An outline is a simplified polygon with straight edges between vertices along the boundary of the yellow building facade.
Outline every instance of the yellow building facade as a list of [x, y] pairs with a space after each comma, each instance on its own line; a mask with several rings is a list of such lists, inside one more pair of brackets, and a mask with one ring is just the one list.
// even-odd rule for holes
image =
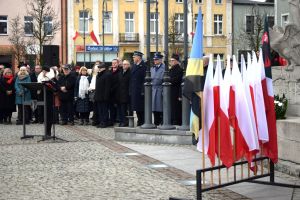
[[[68, 3], [68, 42], [69, 46], [68, 53], [68, 62], [78, 63], [81, 65], [85, 62], [87, 66], [93, 63], [97, 60], [108, 62], [115, 58], [131, 58], [133, 51], [138, 50], [146, 54], [146, 38], [147, 26], [146, 19], [147, 15], [146, 10], [146, 0], [70, 0]], [[200, 6], [203, 14], [204, 42], [204, 54], [220, 54], [222, 58], [231, 53], [231, 42], [232, 22], [231, 18], [232, 8], [232, 0], [188, 0], [188, 22], [189, 50], [192, 44], [192, 39], [195, 28], [195, 21]], [[153, 0], [150, 9], [150, 31], [151, 55], [157, 51], [164, 54], [164, 0], [158, 0], [157, 5]], [[183, 0], [169, 0], [169, 17], [168, 22], [170, 31], [172, 27], [175, 32], [169, 31], [169, 34], [177, 35], [174, 40], [169, 39], [169, 53], [176, 52], [183, 54]], [[96, 36], [99, 44], [96, 44], [91, 38], [90, 33], [93, 31]], [[156, 8], [158, 15], [158, 39], [156, 36]], [[73, 36], [76, 31], [79, 32], [79, 36], [74, 40]], [[105, 16], [103, 21], [102, 16]]]

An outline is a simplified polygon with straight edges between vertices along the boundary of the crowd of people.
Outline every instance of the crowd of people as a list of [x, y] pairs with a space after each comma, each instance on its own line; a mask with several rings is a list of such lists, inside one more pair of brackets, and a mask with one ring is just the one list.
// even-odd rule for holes
[[[92, 125], [102, 128], [117, 125], [121, 127], [128, 126], [128, 120], [126, 116], [132, 116], [135, 111], [137, 118], [137, 126], [141, 126], [144, 122], [144, 86], [147, 66], [143, 60], [143, 53], [135, 51], [133, 55], [133, 65], [127, 60], [113, 59], [111, 67], [106, 67], [105, 63], [96, 61], [92, 69], [88, 69], [84, 66], [80, 67], [73, 67], [67, 64], [59, 67], [55, 66], [44, 66], [36, 65], [32, 70], [29, 65], [25, 64], [21, 65], [15, 75], [11, 69], [0, 65], [0, 124], [12, 124], [12, 113], [17, 111], [17, 117], [16, 124], [22, 124], [24, 119], [25, 123], [44, 123], [44, 107], [38, 105], [36, 109], [32, 109], [29, 105], [25, 105], [23, 110], [23, 103], [33, 100], [41, 101], [44, 97], [43, 90], [29, 90], [20, 83], [28, 83], [37, 82], [44, 83], [51, 80], [54, 89], [46, 93], [47, 103], [51, 106], [47, 106], [47, 134], [51, 136], [51, 127], [52, 123], [59, 123], [62, 125], [74, 125], [74, 120], [78, 118], [78, 125]], [[154, 65], [151, 68], [152, 100], [152, 109], [155, 125], [162, 125], [163, 105], [163, 79], [166, 68], [163, 62], [163, 56], [160, 54], [155, 54], [153, 58]], [[180, 60], [178, 54], [173, 54], [170, 60], [170, 66], [169, 70], [171, 86], [171, 120], [173, 125], [181, 125], [181, 87], [183, 71], [180, 65]]]

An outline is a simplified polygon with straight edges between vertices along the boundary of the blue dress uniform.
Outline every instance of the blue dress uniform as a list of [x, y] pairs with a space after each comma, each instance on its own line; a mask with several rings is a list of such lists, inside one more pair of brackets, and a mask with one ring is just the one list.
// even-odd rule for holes
[[[146, 71], [146, 66], [143, 60], [138, 64], [133, 64], [131, 71], [131, 75], [130, 82], [129, 90], [130, 98], [131, 110], [136, 112], [138, 120], [138, 124], [136, 125], [140, 126], [145, 123], [144, 122], [144, 86]], [[140, 52], [135, 51], [133, 56], [141, 56], [144, 55]]]

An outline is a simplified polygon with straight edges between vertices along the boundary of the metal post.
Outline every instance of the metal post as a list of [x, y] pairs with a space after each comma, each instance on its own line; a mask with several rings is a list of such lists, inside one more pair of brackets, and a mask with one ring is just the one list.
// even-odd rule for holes
[[[187, 0], [184, 0], [184, 63], [183, 61], [184, 69], [184, 74], [183, 81], [181, 85], [182, 86], [182, 90], [183, 92], [185, 77], [185, 73], [187, 65], [188, 57], [188, 42], [187, 25], [188, 21], [187, 20], [187, 15], [188, 11], [187, 4]], [[190, 117], [189, 119], [190, 113], [190, 103], [188, 99], [184, 96], [182, 94], [182, 124], [177, 130], [188, 131], [190, 130], [189, 123]]]
[[[104, 37], [104, 22], [105, 12], [108, 12], [107, 11], [107, 4], [106, 0], [103, 0], [102, 9], [102, 54], [103, 58], [102, 56], [102, 61], [105, 62], [105, 57], [104, 44], [105, 46]], [[105, 6], [105, 11], [104, 10], [104, 4]]]
[[156, 30], [156, 54], [158, 51], [158, 0], [156, 0], [156, 14], [155, 12], [156, 18], [155, 16], [156, 20], [155, 22]]
[[85, 29], [86, 25], [86, 15], [85, 4], [85, 0], [81, 1], [83, 2], [83, 6], [84, 20], [83, 18], [84, 22], [84, 26], [83, 35], [84, 51], [84, 65], [85, 67], [86, 58], [86, 54], [85, 56], [86, 52], [86, 45], [85, 41], [86, 37]]
[[163, 91], [163, 125], [158, 127], [160, 129], [164, 130], [168, 130], [175, 129], [175, 126], [171, 125], [171, 86], [169, 73], [168, 54], [168, 16], [168, 0], [165, 0], [164, 3], [164, 43], [165, 53], [164, 51], [165, 57], [165, 70], [164, 74]]
[[[200, 170], [197, 170], [196, 173], [196, 196], [197, 200], [202, 200], [202, 182], [201, 178], [202, 180], [202, 175], [200, 174], [202, 174]], [[203, 182], [204, 184], [204, 179]]]
[[144, 97], [145, 99], [144, 106], [145, 110], [144, 114], [145, 120], [144, 124], [140, 127], [143, 129], [150, 129], [155, 128], [155, 126], [152, 122], [152, 86], [151, 82], [150, 65], [150, 0], [147, 0], [147, 5], [146, 9], [147, 13], [147, 19], [146, 23], [147, 27], [146, 47], [147, 55], [147, 67], [145, 81], [144, 87], [145, 87]]

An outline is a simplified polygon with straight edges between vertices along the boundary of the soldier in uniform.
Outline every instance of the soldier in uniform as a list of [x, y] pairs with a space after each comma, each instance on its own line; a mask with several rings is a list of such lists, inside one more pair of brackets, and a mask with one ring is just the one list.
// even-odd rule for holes
[[136, 112], [138, 120], [137, 125], [140, 126], [144, 124], [144, 86], [146, 71], [146, 66], [143, 60], [142, 59], [143, 53], [142, 53], [138, 51], [134, 51], [133, 58], [134, 63], [131, 70], [131, 75], [129, 91], [131, 103], [131, 110]]

